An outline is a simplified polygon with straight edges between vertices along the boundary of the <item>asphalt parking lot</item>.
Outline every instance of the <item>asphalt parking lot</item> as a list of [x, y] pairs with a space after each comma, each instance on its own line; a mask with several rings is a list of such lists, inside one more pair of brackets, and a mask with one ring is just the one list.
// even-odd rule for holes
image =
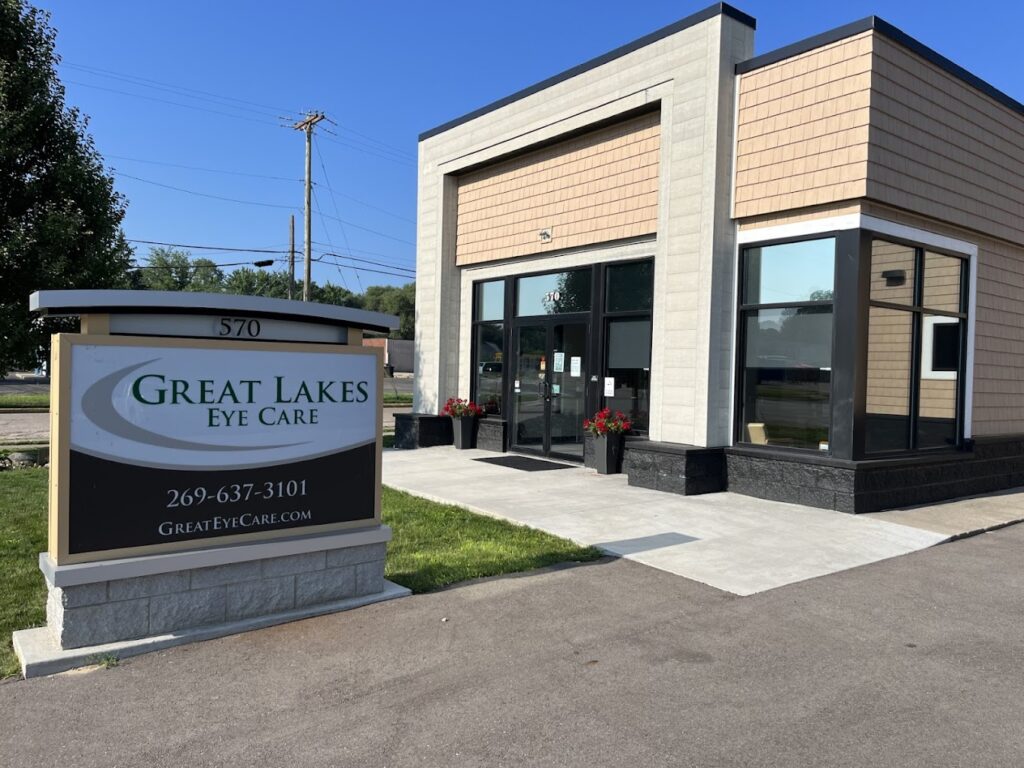
[[116, 668], [0, 684], [0, 753], [8, 765], [110, 765], [551, 766], [635, 765], [640, 766], [1016, 766], [1024, 752], [1024, 651], [1020, 640], [1024, 609], [1024, 526], [1017, 526], [742, 598], [623, 559], [472, 583], [442, 591], [128, 660]]

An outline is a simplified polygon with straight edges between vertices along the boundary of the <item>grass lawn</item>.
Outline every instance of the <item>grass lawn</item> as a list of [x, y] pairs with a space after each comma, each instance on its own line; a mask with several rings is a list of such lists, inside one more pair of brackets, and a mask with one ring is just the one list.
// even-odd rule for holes
[[383, 396], [383, 405], [387, 406], [406, 405], [412, 405], [413, 397], [411, 393], [403, 393], [385, 392]]
[[[475, 514], [455, 506], [438, 504], [385, 487], [382, 502], [384, 522], [393, 528], [393, 540], [389, 545], [385, 576], [417, 592], [426, 592], [468, 579], [524, 571], [567, 561], [587, 561], [599, 558], [602, 553], [535, 530]], [[45, 623], [45, 584], [37, 566], [38, 553], [46, 548], [47, 469], [35, 468], [0, 473], [0, 678], [21, 673], [9, 641], [12, 631]]]
[[47, 469], [33, 468], [13, 471], [0, 472], [0, 678], [21, 673], [12, 649], [10, 636], [12, 631], [45, 623], [46, 588], [38, 566], [38, 552], [46, 550], [47, 526], [46, 520], [47, 500]]
[[385, 486], [383, 498], [383, 522], [393, 528], [393, 538], [388, 547], [385, 577], [418, 592], [425, 592], [468, 579], [530, 570], [568, 561], [591, 561], [603, 555], [592, 547], [581, 547], [567, 540], [533, 529], [473, 513], [459, 506], [438, 504]]
[[0, 394], [0, 408], [49, 408], [49, 394], [45, 393], [11, 394], [10, 393]]

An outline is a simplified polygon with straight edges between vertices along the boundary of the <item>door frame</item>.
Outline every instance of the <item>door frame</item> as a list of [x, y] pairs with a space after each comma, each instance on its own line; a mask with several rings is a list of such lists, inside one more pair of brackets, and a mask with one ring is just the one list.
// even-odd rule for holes
[[[510, 328], [510, 345], [511, 357], [504, 398], [509, 405], [508, 424], [508, 447], [510, 451], [582, 463], [583, 455], [578, 457], [552, 450], [551, 445], [551, 410], [552, 400], [549, 388], [544, 404], [544, 422], [542, 443], [540, 449], [517, 444], [515, 435], [517, 411], [516, 406], [515, 377], [518, 370], [519, 348], [519, 330], [525, 327], [545, 328], [545, 363], [553, 367], [554, 327], [558, 325], [581, 325], [585, 332], [584, 346], [587, 356], [593, 361], [594, 335], [590, 312], [572, 313], [519, 317], [513, 319]], [[583, 400], [584, 412], [589, 412], [595, 388], [591, 386], [591, 364], [585, 365], [581, 374], [584, 382], [584, 395]]]

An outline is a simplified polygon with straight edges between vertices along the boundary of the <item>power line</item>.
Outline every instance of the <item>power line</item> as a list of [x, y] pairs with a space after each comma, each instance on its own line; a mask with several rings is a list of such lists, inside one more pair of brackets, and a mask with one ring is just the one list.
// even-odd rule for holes
[[343, 130], [353, 134], [362, 138], [369, 142], [377, 144], [398, 154], [404, 155], [414, 160], [416, 156], [415, 154], [378, 140], [365, 134], [359, 132], [347, 126], [342, 125], [338, 125], [339, 130]]
[[297, 210], [296, 206], [283, 205], [256, 201], [251, 201], [215, 195], [210, 194], [153, 181], [114, 170], [116, 171], [111, 172], [115, 175], [156, 186], [202, 197], [243, 204], [289, 210]]
[[63, 80], [64, 83], [120, 94], [194, 110], [225, 116], [241, 120], [280, 127], [279, 123], [248, 116], [235, 114], [182, 103], [145, 95], [72, 80]]
[[[392, 254], [384, 253], [357, 248], [348, 249], [353, 253], [358, 253], [363, 255], [378, 256], [386, 258], [393, 258]], [[323, 246], [329, 244], [314, 240], [314, 244]], [[396, 258], [403, 258], [401, 257], [393, 257]]]
[[[325, 163], [317, 143], [315, 147], [317, 154], [332, 202], [336, 215], [340, 223], [340, 213], [333, 190], [331, 187]], [[345, 229], [343, 225], [339, 225], [340, 227], [346, 250], [350, 250], [350, 246]], [[355, 273], [359, 286], [362, 290], [361, 278], [357, 269]]]
[[416, 164], [410, 160], [400, 158], [389, 155], [370, 147], [361, 146], [351, 143], [351, 140], [347, 141], [337, 138], [331, 138], [327, 136], [321, 137], [326, 141], [360, 151], [373, 156], [407, 166], [413, 166]]
[[314, 186], [322, 188], [326, 190], [331, 194], [335, 194], [351, 201], [359, 205], [372, 209], [400, 220], [415, 224], [415, 220], [361, 200], [345, 193], [340, 192], [322, 184], [313, 182]]
[[[358, 270], [362, 271], [393, 276], [408, 279], [414, 278], [414, 275], [403, 274], [395, 272], [386, 271], [362, 267]], [[314, 260], [318, 261], [322, 261], [327, 255], [336, 255], [324, 253]], [[331, 263], [338, 264], [335, 262], [327, 262]], [[353, 267], [351, 268], [355, 269], [357, 268]]]
[[103, 158], [110, 158], [128, 161], [170, 167], [206, 172], [255, 178], [293, 182], [301, 182], [302, 179], [294, 177], [285, 177], [221, 169], [215, 169], [160, 161], [143, 159], [110, 154], [105, 154]]
[[[315, 208], [321, 219], [321, 222], [324, 228], [324, 232], [332, 248], [334, 247], [331, 241], [326, 221], [321, 210], [315, 188], [312, 191]], [[347, 280], [339, 265], [335, 264], [336, 267], [343, 284], [346, 290], [350, 290], [347, 284]], [[309, 247], [312, 247], [312, 241], [310, 237]], [[358, 271], [356, 275], [358, 282]]]
[[171, 247], [177, 247], [201, 250], [213, 250], [225, 252], [265, 253], [274, 254], [287, 254], [289, 250], [279, 250], [260, 248], [246, 248], [222, 246], [199, 245], [156, 241], [139, 239], [125, 238], [128, 242]]
[[[169, 264], [147, 265], [134, 265], [131, 269], [210, 269], [235, 266], [257, 266], [257, 262], [251, 261], [246, 261], [242, 262], [217, 263], [205, 264], [198, 264], [191, 262], [187, 265], [180, 266]], [[284, 261], [283, 259], [273, 259], [272, 261], [276, 263]]]
[[347, 259], [364, 263], [372, 264], [377, 266], [381, 266], [396, 270], [399, 270], [415, 274], [415, 269], [412, 269], [391, 264], [378, 262], [371, 260], [363, 259], [349, 255], [329, 251], [327, 252], [322, 252], [322, 255], [330, 256]]
[[[176, 85], [135, 75], [126, 74], [90, 65], [84, 65], [64, 62], [63, 66], [75, 69], [102, 77], [109, 77], [114, 79], [127, 80], [143, 87], [157, 87], [161, 90], [171, 89], [210, 96], [221, 100], [237, 102], [242, 104], [278, 112], [301, 114], [301, 110], [296, 110], [259, 103], [189, 87]], [[190, 98], [199, 98], [194, 96]], [[188, 95], [184, 93], [180, 95]]]

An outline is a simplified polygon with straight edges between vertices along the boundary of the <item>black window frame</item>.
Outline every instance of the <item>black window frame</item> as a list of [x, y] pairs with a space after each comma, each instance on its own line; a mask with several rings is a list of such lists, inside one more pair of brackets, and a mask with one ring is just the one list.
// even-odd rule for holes
[[[491, 414], [492, 418], [509, 419], [508, 405], [513, 397], [513, 380], [509, 373], [509, 362], [515, 328], [520, 325], [547, 321], [551, 318], [579, 319], [588, 321], [588, 353], [597, 366], [589, 370], [585, 396], [586, 410], [592, 413], [603, 408], [605, 401], [601, 377], [607, 370], [607, 318], [617, 319], [646, 318], [651, 320], [653, 345], [653, 330], [654, 254], [570, 267], [552, 268], [478, 279], [471, 282], [470, 365], [470, 400], [478, 401], [478, 379], [476, 373], [478, 362], [477, 335], [478, 325], [502, 323], [504, 359], [502, 370], [502, 408], [500, 414]], [[589, 311], [549, 315], [517, 315], [517, 286], [520, 279], [587, 269], [591, 270], [591, 303]], [[610, 313], [606, 312], [606, 268], [650, 261], [652, 265], [652, 308], [648, 310], [634, 310]], [[504, 281], [504, 320], [478, 321], [478, 284]], [[646, 437], [648, 430], [635, 430], [635, 434]], [[511, 435], [506, 434], [506, 450]]]
[[[865, 446], [866, 432], [866, 421], [863, 425], [864, 433], [860, 442], [859, 458], [880, 459], [964, 449], [965, 444], [966, 392], [966, 368], [969, 339], [970, 281], [970, 255], [871, 230], [865, 228], [862, 232], [864, 244], [864, 257], [869, 275], [872, 268], [872, 242], [878, 240], [914, 249], [914, 271], [913, 304], [909, 305], [870, 299], [870, 286], [863, 298], [865, 320], [864, 329], [867, 334], [870, 309], [874, 307], [904, 312], [911, 316], [911, 350], [907, 448], [884, 451], [868, 451]], [[924, 447], [918, 446], [921, 395], [923, 328], [926, 315], [959, 319], [960, 356], [956, 376], [955, 418], [954, 422], [955, 436], [953, 445]], [[923, 302], [925, 281], [927, 277], [926, 253], [956, 258], [960, 261], [959, 312], [954, 312], [926, 307]], [[865, 390], [866, 390], [867, 348], [863, 360]], [[866, 420], [866, 397], [863, 414]]]
[[[598, 272], [598, 283], [595, 287], [595, 296], [598, 300], [599, 305], [594, 327], [598, 328], [601, 369], [600, 392], [600, 403], [602, 408], [608, 399], [604, 396], [603, 379], [608, 375], [608, 343], [610, 322], [618, 320], [648, 320], [651, 324], [651, 332], [648, 342], [648, 359], [652, 364], [653, 342], [653, 307], [654, 303], [655, 261], [653, 257], [640, 258], [601, 263]], [[608, 295], [608, 269], [617, 267], [642, 264], [651, 263], [651, 308], [646, 310], [631, 310], [607, 311]], [[650, 390], [649, 388], [647, 405], [648, 409], [648, 425], [642, 429], [635, 428], [631, 434], [646, 436], [650, 433]], [[653, 379], [652, 365], [648, 368], [649, 384]]]
[[[851, 244], [848, 229], [789, 237], [770, 239], [740, 244], [737, 251], [737, 270], [735, 328], [733, 423], [732, 427], [733, 445], [772, 452], [792, 453], [796, 456], [825, 455], [836, 455], [835, 445], [836, 427], [844, 421], [837, 412], [836, 401], [836, 362], [839, 308], [845, 309], [846, 301], [840, 305], [840, 255], [841, 243], [848, 248]], [[748, 313], [766, 309], [816, 307], [827, 306], [832, 308], [832, 335], [829, 413], [829, 447], [827, 451], [813, 448], [751, 443], [745, 438], [743, 413], [744, 407], [743, 377], [747, 338], [745, 321]], [[812, 301], [753, 304], [744, 303], [747, 273], [746, 251], [760, 248], [827, 239], [834, 240], [832, 298], [827, 301]]]
[[[866, 228], [817, 232], [791, 237], [765, 239], [741, 244], [737, 250], [737, 267], [733, 393], [733, 445], [756, 451], [807, 457], [826, 453], [811, 449], [753, 444], [745, 440], [742, 419], [742, 382], [746, 337], [744, 322], [745, 310], [796, 305], [748, 305], [741, 303], [745, 281], [743, 252], [747, 249], [835, 237], [836, 248], [833, 296], [832, 377], [829, 449], [827, 454], [831, 459], [862, 460], [908, 458], [918, 455], [967, 450], [972, 442], [965, 436], [967, 372], [970, 332], [971, 254], [931, 245]], [[912, 366], [913, 416], [908, 427], [912, 432], [911, 448], [880, 452], [866, 452], [867, 379], [869, 316], [871, 306], [906, 311], [916, 310]], [[957, 378], [955, 441], [950, 446], [917, 447], [918, 405], [920, 401], [922, 324], [924, 316], [949, 316], [960, 320], [960, 357]], [[915, 300], [913, 305], [870, 300], [872, 243], [875, 238], [915, 249]], [[961, 261], [960, 312], [932, 309], [922, 304], [925, 274], [924, 253], [954, 257]]]
[[[473, 281], [471, 285], [472, 296], [471, 307], [470, 350], [470, 390], [469, 399], [483, 407], [483, 403], [478, 403], [479, 389], [478, 367], [479, 363], [478, 333], [481, 326], [501, 326], [502, 338], [502, 368], [501, 401], [499, 412], [487, 415], [505, 419], [507, 396], [505, 384], [508, 347], [510, 337], [507, 320], [509, 312], [508, 304], [509, 298], [508, 284], [502, 277]], [[501, 319], [477, 320], [480, 313], [480, 285], [495, 282], [503, 282], [503, 311]]]

